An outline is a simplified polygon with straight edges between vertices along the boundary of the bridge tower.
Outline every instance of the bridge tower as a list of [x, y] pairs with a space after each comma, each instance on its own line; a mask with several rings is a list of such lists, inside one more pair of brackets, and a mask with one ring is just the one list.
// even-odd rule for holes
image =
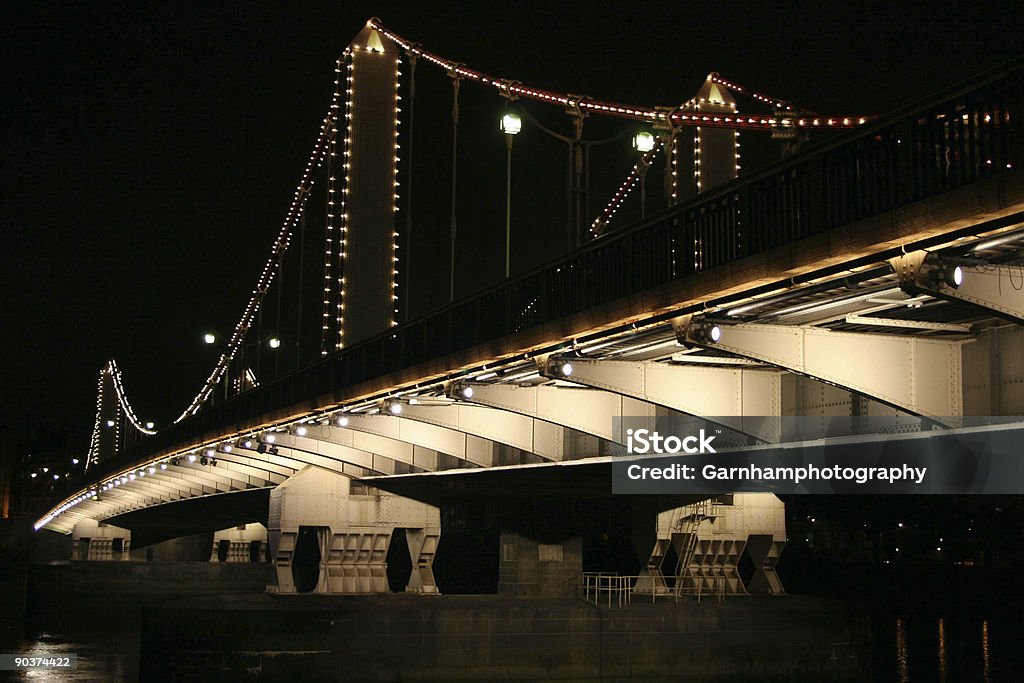
[[[735, 130], [703, 127], [697, 126], [694, 132], [693, 145], [693, 174], [695, 187], [698, 194], [722, 185], [736, 178], [739, 170], [739, 132]], [[738, 114], [735, 100], [727, 88], [713, 81], [713, 75], [709, 74], [698, 93], [680, 108], [684, 111], [719, 114]]]
[[344, 112], [338, 116], [334, 157], [333, 181], [340, 183], [341, 193], [331, 193], [340, 226], [338, 254], [341, 268], [337, 286], [337, 302], [339, 333], [337, 348], [353, 344], [385, 331], [397, 323], [397, 279], [399, 262], [397, 241], [398, 179], [398, 153], [400, 54], [398, 48], [368, 23], [346, 49], [338, 74], [345, 96]]
[[98, 385], [97, 408], [92, 440], [86, 468], [112, 458], [118, 451], [120, 446], [122, 425], [120, 405], [117, 396], [115, 383], [115, 371], [110, 361], [101, 368]]

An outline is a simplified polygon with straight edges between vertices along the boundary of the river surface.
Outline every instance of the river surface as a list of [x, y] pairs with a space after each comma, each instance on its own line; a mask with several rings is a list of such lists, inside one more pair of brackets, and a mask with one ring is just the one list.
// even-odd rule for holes
[[[985, 683], [1018, 680], [1024, 654], [1021, 647], [1022, 627], [1016, 620], [1008, 618], [985, 619], [970, 614], [940, 617], [908, 616], [875, 617], [872, 621], [872, 680], [905, 683], [913, 681], [976, 681]], [[3, 652], [35, 657], [54, 656], [73, 653], [77, 655], [77, 670], [58, 672], [42, 671], [7, 673], [13, 679], [44, 681], [105, 681], [121, 683], [138, 680], [139, 660], [139, 634], [137, 630], [125, 631], [100, 630], [76, 634], [41, 633], [30, 638], [15, 638], [9, 631], [1, 641]]]

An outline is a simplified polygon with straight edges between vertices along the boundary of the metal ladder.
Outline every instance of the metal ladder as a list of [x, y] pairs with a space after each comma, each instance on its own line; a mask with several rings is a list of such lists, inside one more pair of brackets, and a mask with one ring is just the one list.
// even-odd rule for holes
[[685, 546], [680, 549], [676, 566], [674, 592], [677, 599], [683, 592], [684, 575], [694, 555], [698, 540], [696, 532], [703, 521], [711, 517], [713, 508], [711, 499], [706, 499], [687, 506], [687, 514], [677, 523], [681, 528], [678, 533], [685, 534]]

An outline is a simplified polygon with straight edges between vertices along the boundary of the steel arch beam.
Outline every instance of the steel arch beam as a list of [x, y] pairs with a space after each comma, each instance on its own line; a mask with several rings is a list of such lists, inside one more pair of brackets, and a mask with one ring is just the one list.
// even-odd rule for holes
[[403, 415], [377, 414], [350, 414], [346, 416], [349, 422], [345, 428], [330, 428], [329, 440], [371, 450], [375, 448], [378, 439], [383, 438], [410, 444], [414, 447], [413, 456], [414, 464], [429, 471], [438, 470], [437, 454], [441, 453], [480, 466], [491, 466], [494, 462], [494, 442], [444, 426], [403, 417], [409, 408], [416, 406], [404, 406]]
[[843, 332], [813, 327], [745, 323], [719, 325], [720, 339], [713, 343], [700, 332], [701, 323], [682, 318], [674, 322], [679, 339], [685, 343], [723, 351], [769, 364], [859, 393], [904, 411], [950, 425], [956, 424], [963, 413], [962, 384], [962, 345], [966, 341], [910, 336]]
[[318, 456], [339, 462], [344, 462], [383, 474], [394, 474], [396, 470], [396, 462], [411, 465], [409, 461], [396, 459], [371, 452], [307, 436], [301, 437], [292, 434], [280, 433], [274, 445], [305, 453], [307, 457]]
[[[448, 405], [405, 405], [399, 419], [433, 425], [466, 434], [473, 439], [467, 443], [467, 453], [472, 454], [476, 452], [475, 440], [504, 444], [552, 461], [561, 461], [565, 453], [566, 432], [562, 426], [534, 418], [527, 415], [511, 413], [484, 405], [475, 405], [459, 401]], [[476, 464], [486, 467], [494, 464], [492, 450], [492, 460], [482, 456], [466, 458]]]
[[963, 279], [959, 287], [948, 284], [939, 276], [942, 270], [955, 267], [955, 262], [944, 262], [937, 255], [922, 251], [918, 251], [889, 260], [898, 275], [901, 288], [912, 294], [924, 293], [947, 300], [967, 302], [988, 310], [1001, 317], [1024, 325], [1024, 267], [1013, 265], [961, 264]]
[[473, 385], [474, 392], [469, 401], [556, 424], [620, 444], [626, 444], [621, 432], [621, 417], [639, 417], [652, 418], [657, 415], [657, 407], [651, 403], [615, 393], [596, 389], [552, 386], [525, 386], [501, 384]]
[[[781, 414], [783, 372], [773, 369], [701, 366], [653, 362], [567, 358], [573, 367], [571, 381], [591, 388], [609, 391], [698, 417], [711, 418], [729, 428], [768, 442], [778, 442], [781, 436], [778, 419], [773, 419]], [[546, 363], [542, 363], [541, 373], [553, 377], [547, 372]]]
[[[215, 456], [218, 462], [228, 462], [233, 464], [241, 472], [245, 472], [251, 477], [257, 477], [268, 484], [275, 485], [282, 482], [294, 473], [297, 469], [276, 466], [242, 455], [237, 455], [233, 453], [219, 453]], [[255, 462], [260, 464], [251, 464]]]
[[[330, 444], [368, 453], [428, 471], [437, 470], [438, 450], [423, 447], [411, 441], [393, 438], [386, 434], [355, 429], [323, 425], [315, 426], [310, 424], [307, 436]], [[366, 418], [370, 416], [354, 416]]]

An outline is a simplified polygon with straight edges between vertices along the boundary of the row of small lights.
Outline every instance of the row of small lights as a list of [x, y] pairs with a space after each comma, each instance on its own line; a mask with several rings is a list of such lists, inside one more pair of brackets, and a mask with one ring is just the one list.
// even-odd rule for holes
[[[347, 427], [350, 421], [346, 412], [359, 413], [366, 411], [399, 415], [403, 412], [403, 401], [393, 396], [383, 399], [373, 399], [335, 411], [331, 416], [309, 417], [278, 427], [262, 431], [261, 442], [273, 445], [277, 441], [276, 433], [286, 430], [301, 437], [308, 433], [308, 425], [314, 424]], [[158, 469], [166, 470], [169, 462], [176, 465], [183, 454], [192, 463], [199, 459], [202, 465], [210, 463], [216, 465], [217, 449], [228, 454], [234, 449], [230, 442], [223, 443], [200, 447], [201, 455], [188, 449], [128, 472], [123, 472], [102, 484], [101, 490], [106, 491], [146, 476], [147, 471], [152, 476]], [[687, 336], [697, 342], [705, 344], [717, 344], [723, 339], [723, 326], [703, 319], [694, 319], [687, 330]], [[964, 278], [962, 266], [950, 264], [941, 264], [928, 275], [937, 282], [941, 281], [946, 285], [957, 289], [962, 283]], [[57, 516], [86, 500], [98, 500], [98, 492], [92, 489], [64, 502], [34, 524], [37, 530], [50, 522]], [[546, 369], [551, 375], [569, 378], [574, 370], [572, 363], [564, 358], [551, 358]], [[451, 398], [471, 399], [475, 393], [473, 387], [465, 384], [452, 384], [452, 392], [447, 392]], [[252, 449], [257, 435], [254, 433], [237, 441], [242, 448]], [[535, 376], [537, 372], [527, 372], [523, 376], [507, 377], [506, 381]], [[426, 389], [417, 386], [404, 393], [415, 393]], [[475, 379], [481, 380], [496, 373], [486, 373]], [[411, 397], [407, 402], [415, 403], [416, 399]]]
[[[201, 465], [216, 465], [219, 453], [230, 454], [236, 445], [247, 450], [257, 449], [257, 443], [269, 444], [276, 448], [278, 433], [289, 432], [299, 437], [307, 436], [309, 426], [331, 426], [344, 428], [350, 425], [349, 413], [383, 413], [397, 416], [402, 414], [405, 402], [416, 404], [416, 397], [407, 399], [391, 395], [385, 398], [372, 399], [319, 416], [308, 417], [232, 440], [210, 443], [202, 446], [189, 448], [151, 462], [122, 472], [64, 502], [34, 524], [36, 531], [48, 524], [59, 515], [86, 501], [98, 501], [101, 494], [129, 484], [177, 465], [183, 457], [191, 464], [199, 461]], [[553, 361], [549, 368], [553, 374], [567, 378], [573, 373], [573, 367], [570, 362], [562, 360]], [[474, 396], [474, 387], [464, 384], [452, 384], [451, 398], [468, 400]], [[426, 391], [430, 387], [416, 387], [405, 393]], [[482, 374], [478, 379], [493, 377], [495, 372]]]
[[112, 358], [100, 371], [97, 388], [96, 410], [89, 448], [85, 460], [85, 472], [92, 465], [98, 463], [101, 434], [104, 424], [102, 416], [105, 397], [104, 386], [104, 378], [109, 376], [115, 391], [117, 402], [114, 419], [108, 419], [105, 423], [106, 428], [114, 428], [113, 443], [115, 455], [120, 441], [120, 415], [123, 410], [131, 425], [138, 431], [149, 436], [156, 433], [154, 422], [150, 421], [143, 423], [137, 416], [128, 400], [122, 385], [120, 371], [115, 362]]
[[128, 400], [121, 381], [121, 375], [115, 361], [112, 358], [108, 363], [108, 371], [112, 378], [118, 401], [121, 408], [125, 413], [131, 425], [140, 432], [147, 435], [152, 435], [156, 433], [152, 422], [143, 423], [136, 415]]
[[98, 462], [98, 455], [101, 432], [103, 393], [104, 376], [106, 372], [106, 365], [101, 370], [99, 375], [97, 388], [96, 409], [93, 429], [90, 439], [89, 449], [86, 458], [85, 470], [88, 471], [89, 466]]
[[748, 95], [759, 101], [770, 105], [776, 108], [793, 111], [793, 106], [789, 101], [773, 97], [756, 92], [734, 82], [724, 79], [717, 72], [712, 72], [708, 78], [713, 82], [734, 91]]
[[[673, 124], [690, 123], [704, 123], [710, 126], [764, 128], [776, 126], [819, 126], [835, 128], [855, 127], [866, 122], [871, 117], [861, 116], [849, 117], [782, 119], [759, 117], [695, 117], [677, 112], [670, 115], [653, 108], [584, 99], [525, 86], [502, 79], [494, 78], [426, 51], [406, 39], [384, 27], [378, 19], [372, 19], [367, 23], [407, 51], [422, 57], [449, 72], [496, 88], [501, 91], [541, 101], [576, 107], [594, 112], [650, 121], [670, 120]], [[757, 95], [760, 100], [768, 101], [767, 96]]]
[[645, 130], [633, 136], [633, 148], [642, 153], [641, 157], [634, 165], [632, 169], [604, 209], [593, 222], [590, 228], [591, 237], [599, 237], [599, 230], [608, 223], [639, 181], [640, 175], [650, 164], [664, 142]]
[[290, 244], [292, 234], [304, 214], [307, 196], [314, 183], [313, 173], [321, 166], [326, 153], [336, 109], [333, 102], [321, 126], [319, 134], [282, 226], [274, 242], [271, 254], [268, 258], [244, 311], [229, 340], [227, 350], [223, 352], [203, 387], [184, 411], [174, 422], [177, 423], [198, 412], [220, 382], [244, 340], [271, 284], [281, 261]]
[[345, 281], [344, 274], [344, 263], [347, 252], [348, 223], [347, 204], [349, 191], [350, 173], [352, 162], [352, 150], [351, 141], [353, 129], [352, 124], [354, 86], [354, 57], [351, 45], [346, 54], [346, 85], [345, 122], [346, 130], [343, 147], [343, 161], [344, 181], [342, 185], [341, 203], [342, 209], [339, 226], [338, 268], [337, 283], [338, 300], [336, 306], [335, 317], [338, 336], [335, 349], [340, 351], [344, 346]]
[[[346, 97], [345, 110], [346, 132], [343, 149], [344, 182], [341, 194], [339, 218], [338, 276], [337, 280], [338, 300], [335, 318], [338, 336], [334, 349], [339, 350], [344, 347], [344, 262], [347, 252], [348, 215], [346, 210], [351, 178], [353, 124], [352, 120], [355, 77], [355, 52], [362, 49], [369, 54], [384, 54], [382, 50], [375, 49], [369, 45], [363, 48], [354, 44], [344, 52], [343, 58], [346, 63]], [[396, 56], [395, 60], [394, 125], [394, 138], [392, 160], [392, 215], [399, 211], [399, 153], [398, 132], [401, 96], [399, 92], [401, 59]], [[322, 334], [324, 340], [329, 331], [330, 270], [326, 263], [331, 260], [332, 250], [331, 233], [336, 202], [334, 198], [336, 177], [333, 173], [329, 176], [328, 238], [326, 243]], [[399, 235], [396, 222], [392, 234], [390, 293], [392, 304], [392, 326], [397, 325], [398, 309], [397, 287]], [[336, 69], [335, 92], [335, 109], [340, 96], [340, 60]], [[336, 156], [337, 120], [335, 116], [330, 156]], [[321, 354], [326, 355], [326, 343], [322, 343]]]
[[739, 116], [702, 114], [691, 114], [680, 112], [676, 112], [671, 115], [672, 122], [677, 125], [704, 125], [710, 127], [765, 129], [773, 127], [823, 127], [839, 129], [857, 127], [866, 123], [871, 117], [861, 116], [855, 117], [822, 118], [800, 117], [801, 118], [754, 116], [743, 117]]
[[[401, 57], [396, 55], [395, 59], [394, 102], [394, 127], [392, 132], [394, 136], [394, 152], [392, 156], [393, 200], [392, 211], [394, 217], [399, 211], [399, 156], [400, 146], [398, 140], [398, 129], [401, 123], [400, 119], [401, 107], [400, 109], [401, 96], [399, 90], [401, 78]], [[393, 219], [392, 267], [391, 278], [391, 296], [393, 308], [392, 326], [398, 326], [398, 296], [397, 291], [399, 235], [397, 231], [397, 219]]]
[[[332, 266], [334, 262], [334, 233], [336, 220], [340, 220], [338, 227], [338, 256], [339, 280], [342, 274], [341, 263], [345, 242], [344, 221], [346, 217], [344, 199], [338, 199], [336, 169], [338, 125], [338, 112], [340, 96], [340, 83], [343, 64], [349, 66], [351, 51], [347, 47], [335, 65], [334, 91], [332, 105], [330, 148], [328, 156], [327, 216], [326, 225], [321, 344], [321, 355], [327, 355], [331, 316], [330, 302], [332, 287]], [[339, 298], [334, 315], [337, 323], [338, 338], [334, 348], [342, 348], [342, 339], [341, 318], [343, 306], [341, 299], [341, 281], [338, 285]], [[343, 171], [347, 172], [348, 149], [346, 144], [344, 151]], [[349, 117], [350, 95], [346, 100], [345, 118], [347, 123]]]
[[[297, 225], [305, 208], [305, 199], [313, 184], [312, 173], [322, 165], [327, 139], [331, 140], [332, 152], [337, 130], [337, 101], [340, 94], [336, 77], [334, 98], [318, 139], [281, 230], [251, 298], [231, 338], [228, 351], [222, 354], [216, 367], [204, 387], [175, 423], [197, 412], [219, 382], [242, 342], [269, 286], [273, 280], [275, 268], [290, 243], [292, 231]], [[369, 25], [411, 53], [421, 56], [450, 72], [493, 86], [501, 90], [533, 98], [600, 112], [650, 119], [666, 119], [683, 122], [699, 120], [706, 125], [730, 124], [761, 127], [779, 125], [788, 126], [821, 125], [821, 119], [790, 119], [726, 117], [691, 116], [677, 112], [669, 116], [655, 110], [570, 97], [498, 80], [468, 69], [425, 51], [385, 28], [377, 20], [370, 20]], [[633, 170], [602, 215], [610, 219], [637, 181], [640, 169], [649, 162], [648, 154], [653, 156], [654, 148], [653, 135], [641, 133], [636, 140], [645, 135], [651, 139], [649, 148]], [[393, 172], [394, 199], [393, 212], [398, 212], [398, 152], [397, 133], [399, 106], [400, 58], [396, 58], [395, 101], [395, 148]], [[152, 423], [148, 423], [143, 427], [128, 404], [120, 383], [119, 373], [111, 362], [119, 403], [135, 428], [147, 434], [153, 434]], [[347, 181], [350, 164], [352, 75], [353, 61], [349, 58], [346, 115], [348, 123], [344, 165]], [[95, 460], [99, 439], [100, 414], [99, 407], [102, 402], [102, 373], [97, 401], [98, 409], [87, 462]], [[394, 304], [392, 325], [397, 325], [397, 295], [396, 291], [398, 233], [394, 232], [392, 277], [391, 286]], [[343, 347], [343, 275], [339, 273], [339, 298], [337, 319], [339, 335], [338, 348]], [[852, 118], [847, 117], [840, 119], [824, 119], [824, 125], [831, 127], [853, 127]], [[346, 228], [343, 202], [339, 255], [339, 260], [344, 258], [345, 234]], [[385, 408], [394, 415], [401, 412], [401, 403], [389, 402]], [[329, 287], [325, 287], [325, 329], [326, 324]], [[717, 77], [716, 83], [744, 90]], [[673, 167], [673, 199], [676, 198], [675, 176], [676, 172]], [[868, 117], [858, 117], [856, 125], [865, 123]], [[699, 170], [695, 170], [697, 185], [700, 190]], [[699, 126], [695, 152], [699, 154]], [[765, 97], [755, 93], [755, 98], [768, 101]], [[326, 252], [330, 256], [330, 236]], [[593, 233], [598, 224], [596, 220], [591, 229]], [[329, 213], [328, 231], [333, 216]], [[676, 165], [675, 152], [671, 164]], [[140, 469], [138, 476], [144, 476], [144, 471]], [[166, 469], [166, 463], [161, 463], [161, 469]], [[195, 455], [189, 455], [190, 460], [194, 461]], [[118, 485], [118, 480], [113, 480], [113, 486]], [[328, 211], [333, 212], [332, 201]], [[348, 192], [347, 183], [343, 195]], [[151, 465], [150, 473], [156, 472]], [[330, 277], [327, 271], [325, 281]], [[371, 53], [376, 50], [366, 48]]]
[[[184, 412], [176, 419], [175, 423], [197, 412], [219, 382], [238, 349], [273, 279], [275, 267], [289, 246], [292, 233], [304, 211], [306, 197], [313, 184], [312, 173], [323, 164], [327, 139], [331, 142], [330, 154], [334, 156], [340, 94], [339, 81], [341, 59], [336, 68], [335, 91], [330, 110], [321, 128], [321, 132], [274, 247], [251, 298], [229, 342], [227, 351], [223, 353], [203, 388]], [[353, 92], [353, 61], [350, 50], [346, 50], [348, 69], [346, 108], [347, 132], [344, 151], [345, 184], [340, 214], [339, 261], [344, 260], [347, 230], [344, 197], [349, 191], [352, 129], [351, 120], [351, 103]], [[393, 160], [393, 195], [392, 212], [397, 214], [399, 201], [398, 156], [399, 149], [397, 127], [400, 123], [400, 58], [395, 57], [395, 136]], [[126, 401], [115, 366], [111, 365], [120, 404], [124, 405], [129, 419], [136, 428], [148, 434], [153, 434], [152, 422], [143, 426]], [[397, 325], [397, 294], [398, 234], [396, 230], [393, 235], [391, 291], [393, 306], [392, 326]], [[96, 461], [101, 424], [102, 378], [101, 374], [97, 402], [97, 411], [89, 459]], [[338, 349], [343, 347], [344, 271], [339, 267], [339, 301], [337, 305]], [[37, 529], [49, 522], [59, 513], [96, 495], [94, 490], [87, 496], [83, 495], [65, 503], [37, 524]], [[105, 491], [146, 475], [146, 468], [110, 480], [101, 487]], [[333, 224], [333, 200], [335, 176], [330, 176], [328, 231]], [[329, 303], [329, 287], [325, 287], [324, 308], [325, 328]], [[401, 403], [389, 403], [386, 409], [394, 415], [401, 411]], [[149, 465], [148, 470], [151, 475], [156, 472], [156, 465]], [[339, 427], [347, 423], [348, 418], [339, 418]], [[366, 51], [372, 54], [381, 52], [367, 46]], [[327, 256], [331, 256], [331, 243], [328, 237]], [[167, 469], [167, 461], [159, 462], [160, 469]], [[328, 269], [325, 273], [325, 285], [331, 276]], [[196, 454], [188, 454], [188, 459], [194, 463]], [[273, 443], [273, 434], [267, 434], [268, 442]], [[299, 427], [304, 434], [306, 427]]]

